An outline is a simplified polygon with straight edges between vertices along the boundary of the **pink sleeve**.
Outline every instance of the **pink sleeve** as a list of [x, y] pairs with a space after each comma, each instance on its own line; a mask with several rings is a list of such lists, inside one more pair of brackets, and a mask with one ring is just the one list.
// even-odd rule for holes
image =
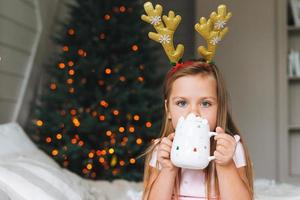
[[236, 148], [235, 153], [233, 157], [233, 159], [237, 168], [239, 168], [247, 165], [245, 157], [244, 149], [242, 143], [240, 142], [238, 142]]

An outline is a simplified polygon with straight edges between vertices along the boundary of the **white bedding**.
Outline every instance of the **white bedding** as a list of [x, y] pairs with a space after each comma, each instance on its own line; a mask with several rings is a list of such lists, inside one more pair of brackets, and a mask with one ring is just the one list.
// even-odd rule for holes
[[[63, 169], [48, 156], [37, 148], [27, 136], [19, 125], [15, 123], [0, 125], [0, 200], [10, 200], [8, 199], [19, 200], [72, 200], [138, 200], [141, 198], [142, 184], [140, 183], [129, 182], [124, 180], [117, 180], [112, 182], [104, 181], [98, 181], [86, 180], [72, 173], [67, 170]], [[275, 183], [275, 181], [263, 179], [259, 179], [255, 181], [255, 200], [300, 200], [300, 186], [296, 186], [282, 183]]]
[[72, 173], [67, 170], [61, 168], [56, 162], [43, 152], [38, 149], [27, 136], [19, 125], [15, 123], [9, 123], [11, 124], [0, 125], [0, 196], [0, 200], [4, 199], [4, 194], [14, 200], [58, 200], [62, 199], [67, 200], [87, 200], [105, 199], [94, 195], [92, 191], [92, 187], [83, 179]]

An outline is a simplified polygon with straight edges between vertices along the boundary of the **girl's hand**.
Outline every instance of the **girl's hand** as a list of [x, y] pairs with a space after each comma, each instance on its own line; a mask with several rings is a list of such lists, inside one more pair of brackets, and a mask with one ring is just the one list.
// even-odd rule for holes
[[160, 143], [158, 147], [157, 159], [160, 164], [162, 167], [162, 169], [168, 169], [172, 171], [177, 171], [178, 169], [178, 167], [174, 166], [171, 161], [170, 158], [170, 154], [173, 141], [175, 133], [172, 133], [166, 137], [162, 138]]
[[237, 143], [235, 139], [230, 135], [225, 133], [225, 132], [221, 127], [217, 127], [215, 131], [219, 134], [213, 138], [216, 140], [217, 140], [216, 149], [216, 150], [214, 153], [215, 159], [216, 157], [215, 162], [220, 165], [225, 166], [229, 164], [233, 161], [233, 158], [235, 151]]

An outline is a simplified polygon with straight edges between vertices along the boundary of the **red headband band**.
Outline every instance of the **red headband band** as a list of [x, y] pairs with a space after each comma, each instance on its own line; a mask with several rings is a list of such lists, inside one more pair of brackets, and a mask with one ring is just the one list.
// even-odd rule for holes
[[[176, 63], [176, 65], [172, 67], [169, 71], [167, 75], [169, 76], [173, 74], [178, 70], [182, 68], [184, 68], [188, 66], [190, 66], [196, 62], [191, 61], [187, 61], [187, 62], [180, 63]], [[203, 62], [202, 65], [203, 63], [202, 67], [209, 67], [210, 65], [209, 63]]]

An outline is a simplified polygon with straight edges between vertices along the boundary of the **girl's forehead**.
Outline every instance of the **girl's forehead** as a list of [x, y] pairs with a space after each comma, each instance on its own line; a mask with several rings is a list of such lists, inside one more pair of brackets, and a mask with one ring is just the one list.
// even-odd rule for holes
[[204, 75], [201, 74], [197, 75], [192, 75], [181, 77], [177, 79], [173, 82], [171, 93], [171, 97], [181, 96], [185, 97], [202, 96], [200, 97], [207, 96], [211, 96], [216, 97], [217, 93], [216, 92], [216, 81], [213, 76], [209, 75]]

